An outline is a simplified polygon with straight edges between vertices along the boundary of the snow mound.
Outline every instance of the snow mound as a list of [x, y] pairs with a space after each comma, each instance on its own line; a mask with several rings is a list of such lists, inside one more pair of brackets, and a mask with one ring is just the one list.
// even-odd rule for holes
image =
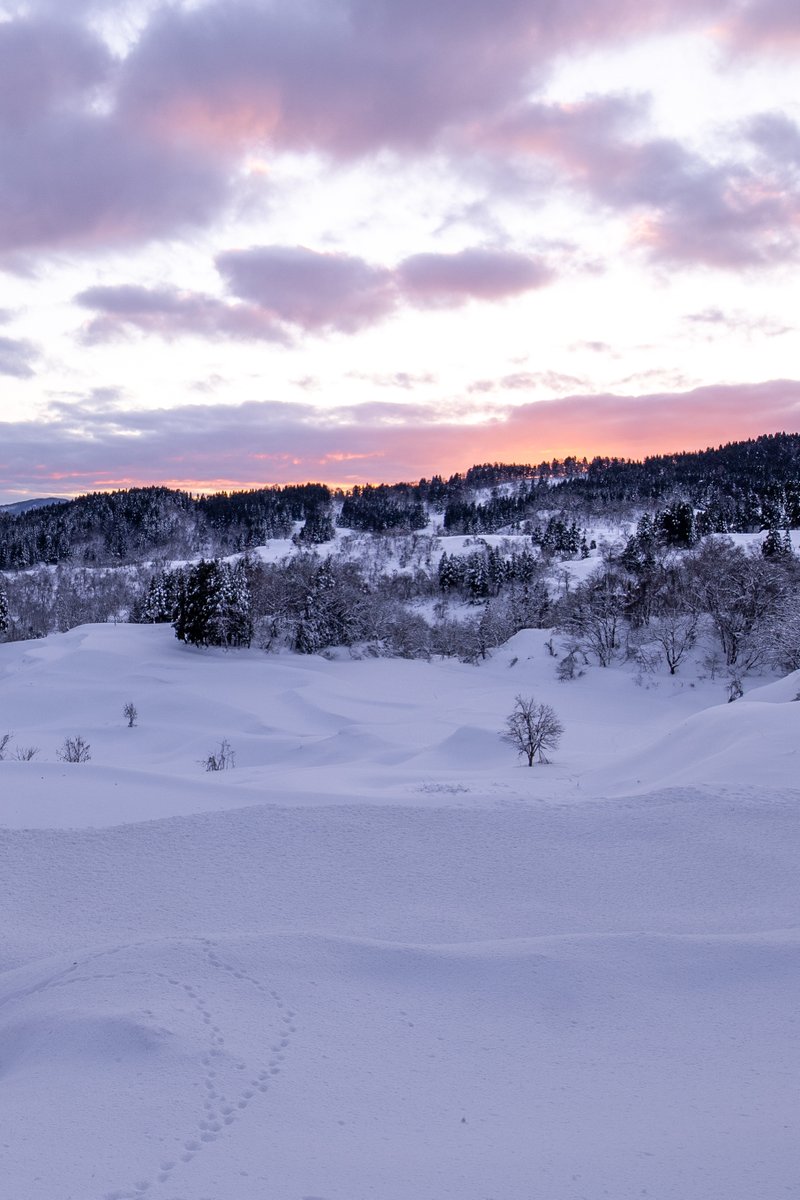
[[509, 758], [514, 753], [504, 746], [496, 732], [473, 726], [465, 725], [458, 728], [441, 742], [414, 756], [413, 761], [415, 766], [426, 768], [483, 769], [496, 765], [508, 766]]
[[746, 701], [751, 702], [760, 702], [775, 703], [794, 702], [800, 700], [800, 669], [772, 682], [750, 690], [746, 694]]
[[800, 704], [780, 698], [788, 689], [772, 685], [735, 702], [710, 708], [692, 716], [649, 746], [591, 777], [592, 788], [610, 795], [633, 794], [682, 785], [720, 785], [736, 787], [757, 780], [762, 787], [781, 787], [791, 780], [800, 781]]

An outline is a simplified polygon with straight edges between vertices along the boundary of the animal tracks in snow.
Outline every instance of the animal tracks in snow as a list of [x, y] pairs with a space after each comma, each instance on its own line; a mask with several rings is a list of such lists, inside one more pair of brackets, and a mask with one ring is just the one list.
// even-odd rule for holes
[[[85, 1182], [83, 1196], [106, 1200], [134, 1200], [147, 1196], [167, 1196], [166, 1188], [180, 1172], [222, 1138], [229, 1136], [254, 1107], [263, 1104], [272, 1089], [278, 1084], [296, 1028], [296, 1014], [276, 989], [238, 961], [234, 947], [223, 949], [209, 938], [167, 943], [135, 943], [93, 953], [59, 971], [0, 996], [0, 1022], [6, 1017], [33, 1026], [35, 1043], [43, 1011], [47, 1021], [46, 1051], [58, 1050], [59, 1039], [101, 1062], [102, 1069], [116, 1075], [117, 1089], [126, 1096], [127, 1106], [146, 1103], [145, 1084], [148, 1070], [169, 1071], [171, 1080], [182, 1080], [173, 1096], [166, 1129], [154, 1115], [147, 1130], [147, 1113], [140, 1114], [146, 1145], [139, 1145], [132, 1167], [137, 1173], [127, 1184], [93, 1192]], [[83, 1033], [75, 1035], [77, 1012]], [[264, 1046], [256, 1060], [251, 1049]], [[147, 1154], [152, 1153], [152, 1164], [147, 1170]], [[0, 1023], [0, 1048], [5, 1038]]]

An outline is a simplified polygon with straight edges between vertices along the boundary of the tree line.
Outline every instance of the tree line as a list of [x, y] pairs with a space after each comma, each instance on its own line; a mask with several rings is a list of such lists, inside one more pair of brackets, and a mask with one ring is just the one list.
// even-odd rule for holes
[[589, 462], [572, 457], [535, 464], [482, 464], [446, 478], [438, 476], [413, 482], [357, 486], [346, 492], [317, 483], [278, 486], [200, 496], [158, 486], [92, 494], [14, 514], [0, 510], [0, 571], [25, 570], [40, 564], [86, 566], [130, 564], [158, 558], [222, 557], [294, 535], [308, 546], [332, 540], [336, 528], [388, 536], [415, 533], [434, 523], [449, 533], [476, 536], [505, 532], [540, 533], [546, 546], [548, 522], [555, 518], [577, 534], [598, 517], [632, 518], [645, 509], [668, 535], [670, 522], [677, 526], [672, 543], [688, 545], [707, 534], [787, 529], [800, 526], [800, 434], [779, 433], [696, 452], [648, 457], [641, 461], [596, 457]]

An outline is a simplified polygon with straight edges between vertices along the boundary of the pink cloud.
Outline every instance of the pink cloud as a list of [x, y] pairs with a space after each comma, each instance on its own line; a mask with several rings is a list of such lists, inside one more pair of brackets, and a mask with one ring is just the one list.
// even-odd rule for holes
[[675, 264], [699, 264], [726, 269], [771, 265], [796, 256], [800, 250], [800, 182], [793, 167], [794, 156], [800, 155], [800, 130], [787, 118], [767, 113], [742, 125], [739, 158], [705, 159], [673, 139], [641, 137], [637, 127], [648, 112], [648, 98], [603, 96], [568, 105], [528, 104], [478, 133], [479, 144], [488, 151], [538, 162], [548, 161], [559, 167], [561, 186], [568, 184], [610, 209], [631, 214], [631, 243], [645, 250], [652, 259]]
[[147, 29], [125, 64], [122, 107], [155, 129], [182, 130], [186, 136], [219, 144], [221, 138], [268, 139], [277, 147], [318, 150], [346, 158], [387, 146], [404, 152], [432, 146], [447, 130], [497, 114], [520, 100], [545, 77], [556, 55], [568, 50], [697, 23], [724, 6], [725, 0], [653, 0], [648, 5], [627, 0], [502, 0], [440, 0], [435, 4], [414, 0], [309, 0], [290, 6], [217, 0], [200, 6], [163, 8]]
[[737, 49], [751, 54], [754, 49], [763, 49], [779, 53], [795, 54], [800, 43], [800, 10], [795, 0], [744, 0], [744, 2], [730, 7], [728, 17], [722, 20], [721, 35]]
[[49, 422], [3, 423], [0, 459], [0, 486], [9, 491], [48, 492], [58, 485], [78, 491], [116, 484], [168, 482], [185, 486], [235, 486], [316, 479], [337, 483], [411, 479], [440, 472], [447, 474], [484, 461], [538, 461], [558, 454], [641, 456], [652, 453], [694, 449], [767, 432], [800, 430], [800, 381], [776, 381], [740, 386], [711, 386], [678, 393], [652, 393], [639, 396], [579, 395], [509, 408], [491, 421], [473, 425], [464, 419], [471, 409], [448, 410], [441, 404], [368, 404], [326, 411], [311, 404], [246, 403], [238, 406], [206, 405], [142, 412], [89, 400], [83, 405], [65, 404]]
[[498, 300], [544, 286], [552, 281], [553, 273], [540, 261], [525, 255], [508, 251], [474, 248], [451, 254], [424, 253], [409, 257], [399, 264], [397, 271], [399, 285], [407, 299], [417, 307], [453, 307], [472, 299]]

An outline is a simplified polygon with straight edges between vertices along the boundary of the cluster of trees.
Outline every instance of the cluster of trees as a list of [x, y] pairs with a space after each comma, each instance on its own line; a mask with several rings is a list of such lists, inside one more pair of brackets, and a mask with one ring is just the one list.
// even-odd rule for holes
[[[800, 525], [800, 434], [782, 433], [690, 454], [651, 457], [639, 462], [608, 458], [555, 460], [534, 465], [484, 464], [446, 479], [439, 476], [413, 483], [356, 487], [347, 493], [312, 483], [195, 497], [186, 492], [157, 487], [93, 494], [20, 512], [0, 511], [0, 571], [14, 571], [42, 564], [102, 565], [139, 562], [159, 557], [188, 558], [201, 554], [211, 558], [244, 551], [273, 539], [290, 537], [298, 523], [304, 523], [299, 538], [308, 546], [331, 540], [333, 526], [382, 535], [420, 531], [440, 514], [446, 532], [476, 535], [530, 529], [553, 541], [552, 553], [564, 556], [580, 552], [579, 527], [600, 516], [631, 517], [634, 511], [647, 510], [673, 544], [687, 546], [708, 533], [783, 529]], [[565, 531], [546, 532], [551, 519], [563, 523]]]
[[320, 484], [306, 484], [196, 497], [184, 492], [158, 486], [105, 493], [93, 493], [68, 502], [55, 503], [16, 514], [0, 513], [0, 571], [21, 570], [40, 564], [53, 565], [64, 563], [91, 565], [129, 563], [160, 557], [190, 557], [198, 553], [222, 555], [243, 551], [277, 537], [290, 537], [296, 522], [306, 520], [309, 514], [329, 511], [332, 498], [330, 489]]
[[145, 592], [132, 607], [131, 620], [140, 623], [171, 623], [179, 640], [199, 646], [247, 647], [251, 644], [253, 629], [250, 592], [246, 568], [242, 561], [232, 565], [222, 560], [203, 560], [187, 568], [163, 568], [153, 575]]
[[437, 579], [439, 588], [444, 594], [455, 592], [468, 599], [479, 600], [498, 595], [506, 586], [513, 583], [530, 584], [534, 579], [543, 575], [543, 564], [527, 549], [505, 553], [499, 548], [482, 543], [478, 548], [465, 554], [442, 554], [438, 565]]
[[[485, 464], [460, 475], [405, 484], [358, 487], [346, 495], [315, 483], [198, 498], [161, 487], [94, 495], [0, 517], [0, 636], [19, 640], [88, 622], [126, 619], [173, 624], [178, 638], [197, 645], [284, 647], [312, 654], [334, 646], [362, 647], [361, 652], [410, 656], [453, 655], [475, 662], [523, 627], [557, 627], [564, 642], [558, 673], [572, 679], [592, 661], [604, 666], [623, 656], [664, 664], [673, 674], [702, 638], [710, 666], [736, 675], [762, 662], [786, 670], [800, 667], [800, 570], [789, 539], [787, 524], [800, 524], [800, 435], [781, 434], [690, 455], [659, 456], [637, 464], [614, 459], [568, 460], [532, 466]], [[556, 562], [589, 555], [584, 518], [635, 505], [637, 524], [623, 543], [606, 548], [596, 570], [580, 585]], [[431, 509], [444, 514], [445, 526], [520, 528], [531, 536], [490, 546], [479, 538], [461, 553], [439, 553], [437, 540], [425, 531]], [[293, 532], [295, 551], [279, 562], [265, 563], [247, 554], [249, 547]], [[719, 533], [719, 526], [765, 530], [760, 549], [746, 551]], [[201, 561], [179, 569], [152, 565], [170, 558], [197, 559]], [[336, 536], [336, 546], [327, 557], [315, 551]], [[222, 560], [234, 551], [243, 553], [236, 566]], [[336, 535], [335, 524], [357, 532]]]
[[364, 556], [356, 561], [337, 555], [324, 557], [303, 548], [273, 564], [244, 556], [234, 564], [212, 558], [179, 568], [72, 569], [62, 567], [10, 574], [0, 592], [0, 635], [13, 639], [36, 636], [88, 622], [125, 619], [171, 623], [180, 639], [199, 646], [286, 648], [314, 654], [335, 646], [358, 647], [360, 653], [424, 657], [447, 655], [477, 662], [522, 628], [557, 628], [561, 639], [560, 678], [575, 678], [591, 661], [603, 666], [627, 657], [647, 666], [660, 662], [673, 675], [702, 639], [709, 670], [740, 675], [762, 663], [786, 671], [800, 668], [800, 564], [783, 533], [767, 539], [748, 551], [725, 537], [708, 537], [686, 551], [673, 545], [675, 531], [645, 515], [627, 542], [609, 548], [583, 583], [527, 548], [479, 543], [460, 555], [444, 553], [436, 565], [427, 539], [406, 539], [408, 570], [386, 573], [384, 560], [369, 556], [376, 541], [362, 536]]
[[[439, 591], [435, 574], [368, 574], [361, 563], [302, 551], [272, 564], [244, 557], [235, 567], [218, 560], [201, 562], [191, 567], [157, 570], [132, 606], [130, 619], [143, 623], [171, 623], [180, 639], [201, 646], [239, 646], [253, 643], [267, 651], [285, 647], [300, 653], [318, 653], [333, 647], [359, 647], [362, 654], [411, 657], [452, 656], [475, 662], [522, 628], [545, 625], [552, 608], [545, 572], [529, 552], [506, 556], [485, 546], [469, 555], [467, 561], [484, 578], [493, 577], [491, 592], [481, 586], [479, 596], [471, 596], [468, 612], [450, 613], [448, 593]], [[455, 596], [456, 608], [462, 605], [462, 596]]]
[[64, 632], [78, 625], [88, 623], [127, 620], [131, 606], [145, 584], [148, 573], [144, 568], [108, 569], [73, 568], [63, 565], [52, 569], [41, 566], [29, 571], [7, 574], [0, 588], [0, 603], [6, 615], [0, 620], [0, 633], [10, 640], [24, 640], [41, 637], [53, 632]]
[[557, 625], [567, 639], [568, 653], [591, 656], [603, 667], [619, 657], [635, 657], [646, 666], [654, 653], [673, 675], [704, 632], [711, 637], [707, 662], [710, 670], [725, 669], [732, 675], [740, 675], [762, 663], [788, 672], [800, 666], [800, 564], [793, 553], [765, 554], [759, 549], [747, 551], [725, 537], [710, 537], [681, 556], [662, 546], [650, 554], [633, 558], [629, 545], [618, 555], [612, 555], [586, 580], [560, 599]]
[[408, 532], [424, 529], [428, 523], [427, 511], [417, 488], [410, 484], [382, 485], [355, 486], [342, 500], [338, 523], [342, 527], [371, 533]]

